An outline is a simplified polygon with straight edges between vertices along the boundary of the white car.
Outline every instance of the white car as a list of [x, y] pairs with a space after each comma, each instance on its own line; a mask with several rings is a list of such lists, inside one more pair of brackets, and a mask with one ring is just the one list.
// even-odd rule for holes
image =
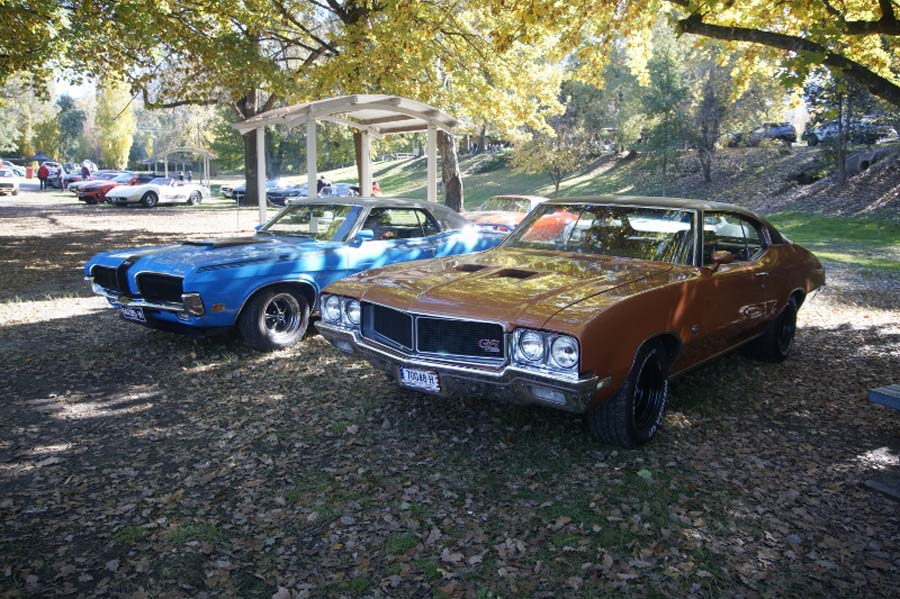
[[7, 170], [12, 170], [19, 178], [24, 178], [26, 174], [26, 170], [24, 167], [16, 165], [11, 162], [7, 160], [0, 160], [0, 168]]
[[166, 177], [159, 177], [143, 185], [127, 186], [121, 186], [111, 189], [106, 195], [107, 202], [117, 205], [123, 205], [139, 203], [145, 207], [150, 208], [154, 207], [161, 202], [174, 203], [186, 203], [190, 205], [195, 205], [211, 196], [208, 188], [194, 183], [182, 182]]
[[9, 194], [14, 195], [18, 195], [20, 187], [20, 183], [18, 175], [13, 170], [4, 168], [0, 170], [0, 195], [4, 195]]

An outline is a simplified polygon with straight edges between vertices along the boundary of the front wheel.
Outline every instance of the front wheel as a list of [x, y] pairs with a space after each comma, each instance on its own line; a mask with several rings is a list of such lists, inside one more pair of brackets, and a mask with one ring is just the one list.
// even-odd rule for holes
[[146, 208], [152, 208], [158, 205], [159, 199], [156, 193], [152, 191], [148, 191], [141, 199], [141, 204]]
[[250, 302], [241, 315], [239, 321], [239, 329], [242, 337], [249, 346], [259, 351], [271, 351], [289, 347], [297, 343], [305, 334], [309, 319], [309, 304], [302, 294], [276, 288], [258, 293]]
[[798, 307], [797, 299], [792, 296], [788, 301], [781, 313], [769, 324], [763, 334], [748, 345], [747, 349], [751, 357], [768, 362], [782, 362], [789, 356], [794, 348]]
[[662, 422], [669, 396], [668, 374], [669, 362], [665, 347], [659, 342], [652, 342], [643, 346], [639, 351], [625, 382], [614, 397], [591, 411], [588, 415], [588, 421], [591, 432], [603, 443], [618, 445], [627, 449], [635, 448], [647, 442], [654, 436]]
[[196, 191], [191, 193], [188, 199], [187, 204], [193, 206], [199, 204], [202, 200], [202, 196], [200, 192]]

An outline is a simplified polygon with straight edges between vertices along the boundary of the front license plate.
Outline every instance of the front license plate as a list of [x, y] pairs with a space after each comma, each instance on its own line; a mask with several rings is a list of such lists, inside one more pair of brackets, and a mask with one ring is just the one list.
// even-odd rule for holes
[[121, 314], [123, 318], [134, 321], [143, 323], [147, 322], [142, 308], [136, 307], [121, 306], [119, 309]]
[[440, 392], [440, 388], [439, 379], [437, 373], [430, 371], [406, 368], [407, 367], [400, 367], [400, 383], [405, 386], [426, 391], [435, 392]]

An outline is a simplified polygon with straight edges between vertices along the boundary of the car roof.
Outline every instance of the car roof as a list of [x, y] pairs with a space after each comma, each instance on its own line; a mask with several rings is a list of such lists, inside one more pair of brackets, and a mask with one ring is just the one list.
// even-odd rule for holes
[[357, 205], [369, 207], [390, 207], [413, 208], [434, 209], [435, 207], [446, 208], [444, 205], [426, 201], [407, 198], [383, 197], [362, 197], [340, 196], [321, 196], [313, 199], [305, 198], [300, 198], [289, 200], [288, 204], [329, 204], [340, 203]]
[[643, 196], [611, 195], [599, 195], [601, 196], [567, 197], [550, 200], [546, 203], [550, 205], [559, 204], [586, 203], [602, 205], [613, 205], [684, 210], [709, 211], [723, 211], [741, 214], [757, 220], [761, 220], [759, 216], [744, 208], [731, 204], [720, 202], [682, 198]]
[[535, 195], [513, 194], [495, 194], [497, 195], [492, 195], [490, 199], [498, 198], [515, 199], [523, 199], [531, 201], [545, 202], [548, 198], [541, 196]]

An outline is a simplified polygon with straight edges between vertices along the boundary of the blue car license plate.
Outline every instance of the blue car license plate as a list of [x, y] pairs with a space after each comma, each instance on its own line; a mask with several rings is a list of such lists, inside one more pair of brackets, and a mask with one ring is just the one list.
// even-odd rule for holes
[[145, 323], [146, 319], [142, 308], [136, 307], [121, 306], [119, 309], [121, 316], [126, 319], [138, 322]]
[[440, 385], [438, 376], [436, 372], [424, 370], [405, 368], [407, 367], [400, 367], [400, 383], [405, 386], [412, 388], [436, 393], [440, 391]]

